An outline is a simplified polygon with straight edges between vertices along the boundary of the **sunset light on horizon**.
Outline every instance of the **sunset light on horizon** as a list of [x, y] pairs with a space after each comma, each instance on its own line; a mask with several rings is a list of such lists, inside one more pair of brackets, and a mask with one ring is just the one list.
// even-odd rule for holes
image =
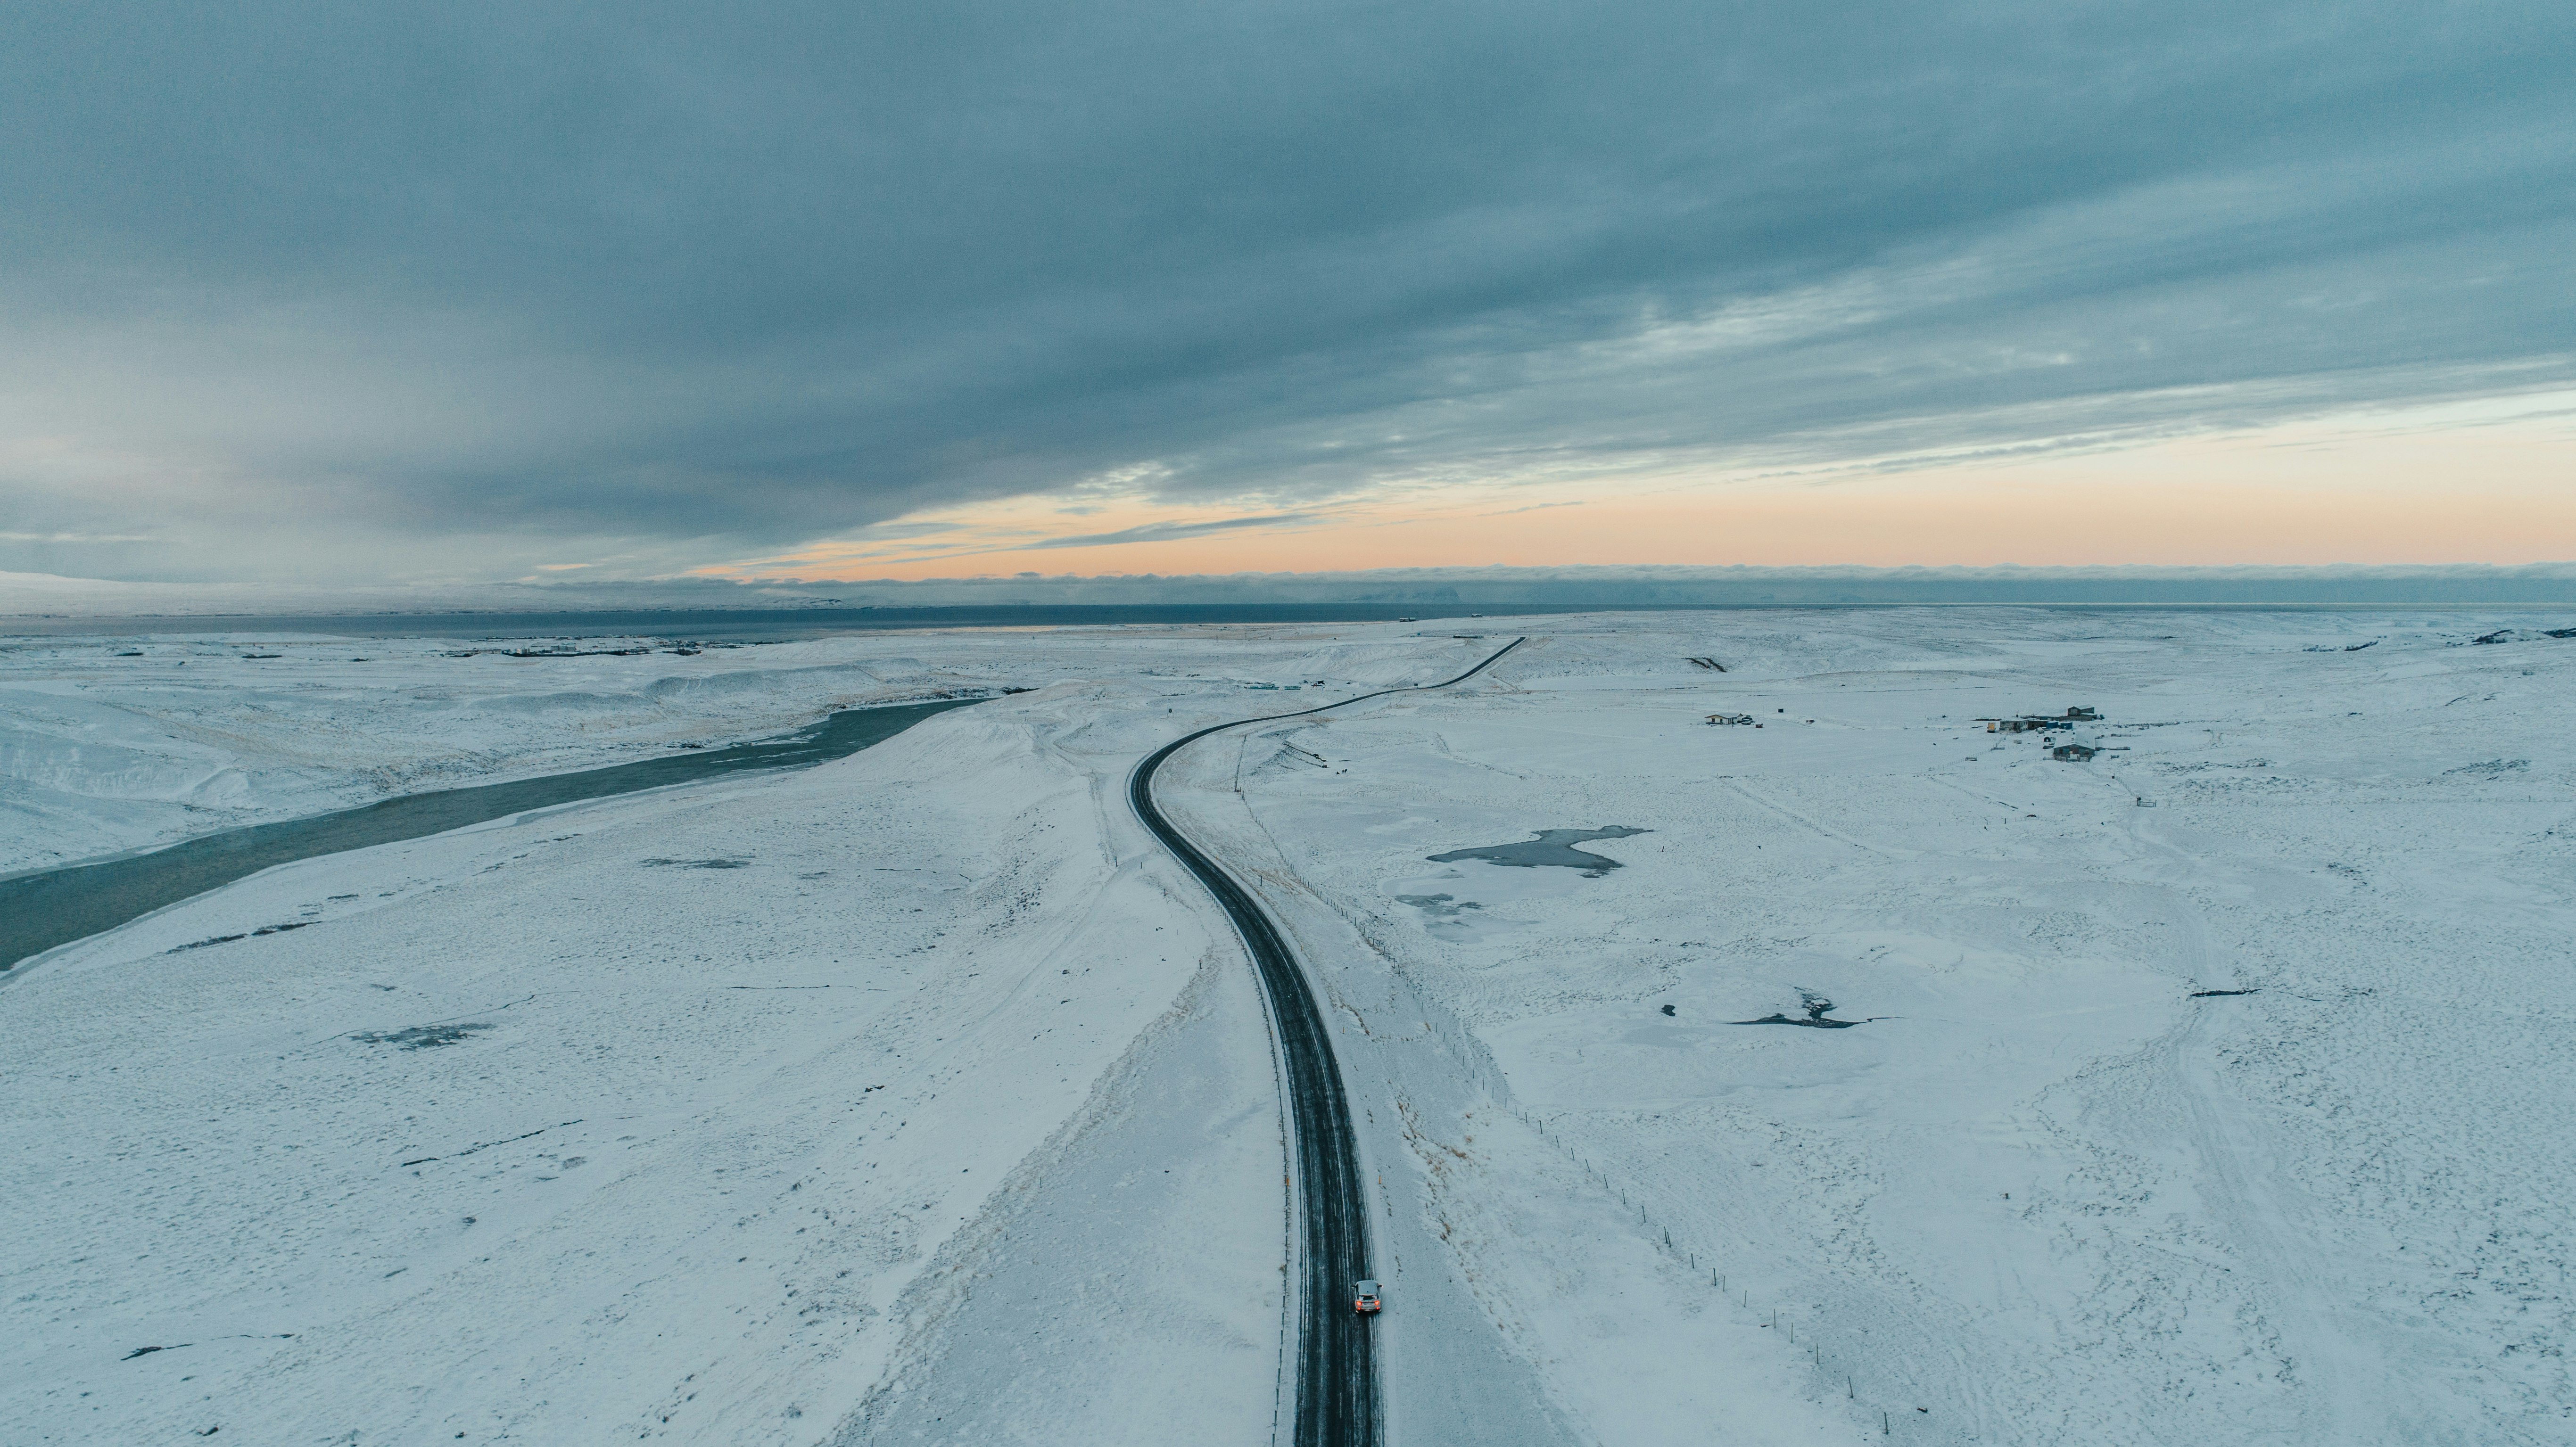
[[2527, 563], [2576, 558], [2576, 392], [2548, 392], [2341, 414], [2228, 433], [2045, 448], [2018, 457], [1916, 458], [1802, 469], [1626, 472], [1570, 481], [1426, 484], [1270, 512], [1178, 507], [1111, 485], [910, 514], [861, 535], [695, 570], [703, 577], [816, 582], [987, 576], [1347, 571], [1398, 567], [1699, 566], [2117, 566]]

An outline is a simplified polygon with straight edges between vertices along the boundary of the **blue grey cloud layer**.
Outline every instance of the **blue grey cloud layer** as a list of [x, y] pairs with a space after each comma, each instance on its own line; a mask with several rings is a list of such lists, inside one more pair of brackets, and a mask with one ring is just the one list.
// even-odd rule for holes
[[[2252, 418], [2336, 403], [2562, 380], [2576, 351], [2576, 7], [2547, 3], [1383, 5], [1205, 4], [202, 6], [16, 6], [0, 22], [0, 311], [9, 430], [74, 442], [0, 458], [23, 536], [121, 532], [76, 482], [109, 454], [183, 480], [173, 505], [214, 518], [280, 510], [423, 538], [462, 532], [776, 544], [947, 502], [1139, 467], [1167, 492], [1279, 509], [1386, 478], [1499, 474], [1691, 455], [1798, 460]], [[62, 562], [61, 544], [12, 543], [0, 567]]]

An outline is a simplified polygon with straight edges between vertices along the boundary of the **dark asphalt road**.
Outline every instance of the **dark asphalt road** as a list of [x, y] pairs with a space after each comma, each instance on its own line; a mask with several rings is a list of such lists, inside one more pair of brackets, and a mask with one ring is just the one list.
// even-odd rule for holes
[[149, 852], [0, 879], [0, 979], [25, 959], [283, 863], [445, 832], [538, 808], [691, 782], [730, 773], [809, 766], [846, 756], [900, 732], [930, 715], [981, 700], [957, 700], [844, 710], [789, 738], [664, 756], [622, 765], [400, 796], [355, 809], [222, 831]]
[[1128, 794], [1139, 820], [1204, 884], [1238, 927], [1268, 996], [1285, 1064], [1303, 1236], [1295, 1421], [1290, 1440], [1299, 1447], [1376, 1447], [1380, 1440], [1379, 1392], [1370, 1322], [1350, 1309], [1350, 1283], [1372, 1276], [1364, 1188], [1349, 1107], [1323, 1016], [1310, 982], [1270, 919], [1244, 888], [1174, 827], [1152, 801], [1151, 785], [1157, 769], [1180, 748], [1221, 730], [1315, 714], [1390, 695], [1445, 688], [1470, 679], [1526, 640], [1518, 639], [1455, 678], [1424, 687], [1384, 690], [1309, 709], [1210, 726], [1167, 744], [1142, 761], [1131, 774]]

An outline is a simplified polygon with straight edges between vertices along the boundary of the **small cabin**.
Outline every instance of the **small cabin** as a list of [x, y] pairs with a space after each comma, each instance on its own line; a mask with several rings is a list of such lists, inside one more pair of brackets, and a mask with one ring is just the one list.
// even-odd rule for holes
[[2056, 745], [2051, 751], [2052, 758], [2063, 761], [2085, 762], [2091, 760], [2099, 751], [2095, 745], [2070, 740]]
[[1707, 715], [1704, 721], [1710, 725], [1751, 725], [1756, 721], [1751, 714], [1721, 712]]

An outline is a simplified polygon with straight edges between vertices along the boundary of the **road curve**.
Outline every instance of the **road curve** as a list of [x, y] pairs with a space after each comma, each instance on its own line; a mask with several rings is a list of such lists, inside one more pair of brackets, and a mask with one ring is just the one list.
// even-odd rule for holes
[[1298, 1447], [1377, 1447], [1381, 1434], [1375, 1355], [1369, 1325], [1344, 1300], [1351, 1282], [1371, 1276], [1366, 1200], [1348, 1102], [1314, 988], [1272, 921], [1248, 892], [1172, 824], [1153, 802], [1151, 784], [1158, 768], [1181, 748], [1225, 729], [1307, 716], [1390, 695], [1451, 687], [1476, 675], [1527, 640], [1521, 637], [1456, 677], [1435, 685], [1384, 690], [1313, 708], [1206, 727], [1165, 745], [1139, 763], [1129, 778], [1129, 800], [1140, 821], [1197, 877], [1231, 918], [1246, 945], [1271, 1005], [1287, 1080], [1298, 1210], [1303, 1226], [1295, 1416], [1290, 1441]]

